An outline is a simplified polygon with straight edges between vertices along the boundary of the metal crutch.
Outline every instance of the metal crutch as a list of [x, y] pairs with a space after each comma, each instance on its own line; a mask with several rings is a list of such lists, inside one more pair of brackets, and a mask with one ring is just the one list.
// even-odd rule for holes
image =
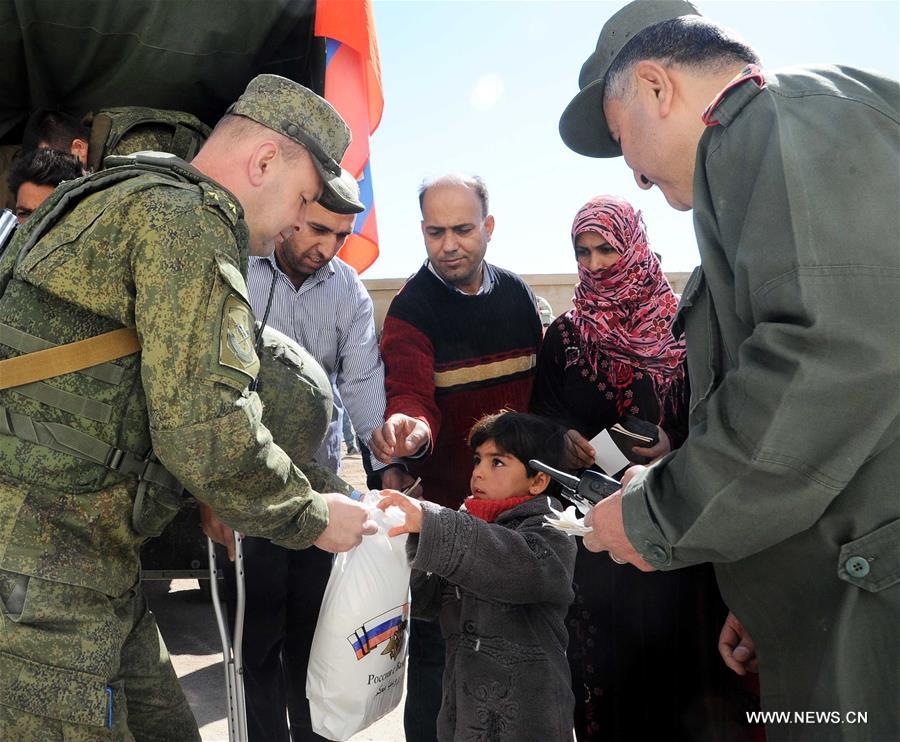
[[207, 539], [210, 580], [210, 589], [223, 651], [223, 660], [227, 701], [227, 720], [229, 736], [229, 742], [248, 742], [247, 729], [246, 700], [244, 688], [242, 646], [246, 595], [243, 563], [242, 536], [234, 531], [235, 549], [235, 577], [237, 596], [233, 637], [228, 637], [227, 624], [218, 590], [218, 571], [213, 540]]

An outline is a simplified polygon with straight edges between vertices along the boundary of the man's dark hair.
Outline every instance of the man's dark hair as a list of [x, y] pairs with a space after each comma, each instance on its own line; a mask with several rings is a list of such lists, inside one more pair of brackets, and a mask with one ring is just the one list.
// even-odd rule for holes
[[619, 99], [629, 87], [622, 75], [640, 61], [648, 59], [659, 61], [667, 65], [679, 65], [717, 71], [736, 64], [759, 64], [760, 60], [755, 51], [730, 31], [710, 20], [699, 16], [689, 15], [661, 22], [642, 30], [625, 44], [609, 68], [606, 78], [605, 98]]
[[481, 204], [482, 217], [487, 217], [489, 213], [489, 196], [486, 184], [480, 176], [474, 175], [454, 175], [442, 176], [438, 178], [423, 181], [419, 188], [418, 195], [420, 207], [420, 211], [423, 210], [425, 195], [429, 189], [436, 186], [451, 185], [462, 185], [474, 191]]
[[48, 149], [38, 149], [30, 151], [21, 151], [13, 163], [8, 176], [8, 183], [11, 193], [16, 194], [21, 185], [25, 182], [55, 187], [65, 180], [71, 180], [82, 176], [84, 172], [78, 159], [67, 152]]
[[[556, 469], [565, 470], [565, 429], [552, 421], [535, 415], [505, 410], [484, 416], [475, 423], [469, 432], [468, 443], [473, 452], [486, 441], [493, 440], [500, 450], [513, 456], [524, 464], [529, 477], [533, 477], [537, 472], [529, 466], [529, 460], [536, 459]], [[544, 494], [555, 494], [559, 493], [559, 484], [552, 480]]]
[[62, 151], [69, 152], [73, 139], [81, 139], [89, 143], [90, 133], [90, 127], [86, 125], [77, 117], [62, 111], [42, 109], [32, 113], [28, 120], [23, 134], [22, 147], [26, 150], [33, 150], [43, 146]]

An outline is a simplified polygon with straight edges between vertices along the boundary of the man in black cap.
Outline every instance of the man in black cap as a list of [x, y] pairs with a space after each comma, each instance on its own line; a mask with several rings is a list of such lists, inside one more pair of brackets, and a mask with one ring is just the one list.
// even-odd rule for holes
[[641, 189], [657, 186], [674, 209], [692, 210], [702, 263], [685, 289], [675, 326], [686, 333], [692, 394], [690, 437], [684, 446], [652, 467], [630, 470], [622, 490], [596, 506], [587, 519], [594, 529], [584, 544], [645, 570], [673, 569], [705, 561], [714, 562], [722, 593], [733, 612], [723, 630], [719, 647], [727, 664], [741, 674], [759, 664], [764, 709], [788, 714], [767, 719], [768, 740], [899, 739], [900, 507], [896, 484], [900, 470], [900, 305], [898, 248], [898, 87], [895, 81], [847, 67], [802, 68], [782, 73], [762, 73], [755, 51], [686, 2], [638, 1], [625, 6], [603, 26], [596, 49], [582, 68], [579, 92], [561, 117], [560, 132], [569, 148], [591, 157], [624, 157]]

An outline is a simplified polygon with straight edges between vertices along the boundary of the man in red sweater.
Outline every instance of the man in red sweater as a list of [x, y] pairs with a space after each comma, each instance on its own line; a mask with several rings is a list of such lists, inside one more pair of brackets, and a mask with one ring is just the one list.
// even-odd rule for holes
[[[422, 184], [419, 195], [427, 260], [392, 301], [385, 320], [381, 346], [386, 375], [387, 406], [385, 424], [373, 433], [370, 444], [374, 454], [386, 464], [397, 458], [407, 458], [408, 473], [398, 466], [384, 470], [382, 486], [399, 489], [421, 476], [423, 498], [456, 509], [467, 495], [472, 462], [466, 436], [473, 423], [484, 415], [504, 408], [526, 412], [530, 396], [537, 353], [542, 334], [533, 293], [516, 274], [486, 263], [484, 258], [495, 222], [488, 210], [488, 194], [484, 182], [478, 177], [446, 176]], [[443, 644], [438, 627], [425, 621], [412, 621], [407, 696], [404, 723], [409, 742], [431, 742], [436, 738], [435, 725], [441, 701], [441, 678], [443, 667]]]

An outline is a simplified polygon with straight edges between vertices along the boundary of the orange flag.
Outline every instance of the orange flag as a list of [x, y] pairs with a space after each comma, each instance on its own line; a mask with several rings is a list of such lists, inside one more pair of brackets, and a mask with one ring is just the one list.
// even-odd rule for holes
[[361, 273], [375, 261], [379, 252], [370, 163], [369, 137], [379, 125], [383, 110], [383, 96], [380, 65], [371, 0], [317, 0], [315, 34], [326, 38], [325, 98], [331, 102], [351, 128], [352, 141], [340, 164], [357, 178], [365, 211], [357, 215], [354, 231], [337, 255]]

